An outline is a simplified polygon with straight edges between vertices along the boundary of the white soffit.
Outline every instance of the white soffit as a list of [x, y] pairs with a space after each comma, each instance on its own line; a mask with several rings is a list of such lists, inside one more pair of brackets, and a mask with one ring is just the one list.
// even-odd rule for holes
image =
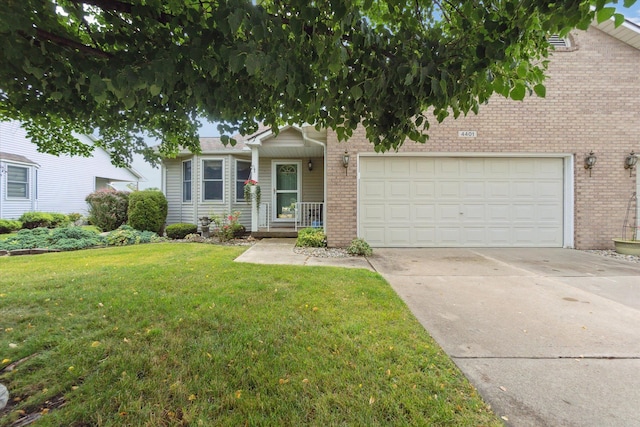
[[616, 29], [614, 20], [610, 19], [600, 24], [594, 24], [595, 27], [617, 39], [639, 50], [640, 50], [640, 26], [628, 20], [627, 20]]

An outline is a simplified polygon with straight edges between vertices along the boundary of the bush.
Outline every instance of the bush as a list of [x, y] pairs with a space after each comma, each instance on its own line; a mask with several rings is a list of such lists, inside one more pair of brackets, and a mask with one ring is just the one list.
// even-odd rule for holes
[[83, 219], [83, 215], [79, 213], [69, 213], [67, 216], [70, 223], [76, 225], [81, 225]]
[[8, 220], [0, 219], [0, 234], [6, 234], [14, 232], [19, 230], [22, 228], [22, 224], [20, 221], [16, 220]]
[[305, 228], [298, 231], [298, 237], [296, 243], [296, 247], [326, 247], [326, 236], [322, 228]]
[[221, 242], [227, 241], [232, 239], [235, 237], [239, 237], [246, 231], [244, 226], [239, 223], [240, 211], [236, 211], [229, 215], [225, 214], [219, 215], [214, 214], [211, 216], [211, 220], [215, 225], [214, 233], [215, 233]]
[[195, 234], [197, 231], [197, 225], [193, 224], [185, 223], [176, 223], [178, 224], [173, 224], [166, 227], [166, 234], [168, 238], [175, 239], [184, 239], [187, 235], [191, 234]]
[[369, 244], [365, 240], [361, 238], [357, 238], [352, 241], [347, 249], [347, 252], [352, 255], [367, 256], [372, 256], [373, 251]]
[[128, 224], [135, 229], [143, 231], [151, 231], [160, 234], [162, 233], [168, 210], [168, 206], [167, 199], [161, 191], [153, 190], [144, 190], [142, 191], [136, 191], [130, 194], [128, 208]]
[[52, 227], [54, 222], [54, 218], [52, 214], [43, 212], [24, 212], [18, 220], [22, 223], [22, 227], [26, 229], [33, 229], [41, 227], [46, 227], [44, 228]]
[[129, 192], [106, 189], [97, 191], [88, 195], [85, 199], [89, 205], [89, 215], [88, 219], [91, 224], [95, 225], [104, 231], [109, 231], [114, 230], [127, 222], [127, 213], [129, 197]]
[[156, 233], [149, 231], [139, 231], [127, 225], [121, 225], [118, 229], [113, 231], [106, 236], [106, 243], [111, 246], [121, 246], [160, 241], [161, 240]]
[[68, 216], [64, 214], [58, 213], [49, 213], [52, 217], [51, 226], [53, 228], [61, 227], [65, 227], [69, 225], [70, 221]]
[[44, 248], [66, 250], [75, 250], [104, 245], [104, 239], [96, 232], [87, 230], [77, 227], [68, 227], [66, 228], [59, 228], [52, 230], [46, 228], [24, 229], [19, 231], [16, 235], [9, 238], [4, 241], [0, 241], [0, 249], [9, 250], [23, 249]]

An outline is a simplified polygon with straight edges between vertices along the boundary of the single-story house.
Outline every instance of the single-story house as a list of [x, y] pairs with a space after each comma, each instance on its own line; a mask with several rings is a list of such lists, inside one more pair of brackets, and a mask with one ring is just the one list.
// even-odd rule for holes
[[[198, 217], [240, 210], [241, 220], [253, 233], [280, 227], [324, 226], [329, 246], [347, 246], [354, 237], [361, 237], [374, 247], [523, 247], [612, 248], [612, 238], [621, 236], [630, 201], [638, 186], [636, 169], [625, 162], [640, 150], [640, 27], [628, 21], [616, 29], [612, 21], [590, 27], [588, 31], [573, 31], [565, 40], [553, 39], [556, 49], [551, 55], [545, 98], [529, 97], [520, 103], [495, 96], [474, 115], [432, 124], [426, 145], [407, 141], [398, 152], [376, 154], [361, 128], [346, 142], [338, 142], [335, 132], [307, 125], [283, 127], [276, 136], [267, 128], [240, 139], [235, 147], [224, 147], [217, 138], [202, 138], [202, 154], [184, 153], [163, 163], [163, 186], [169, 202], [169, 223], [184, 222], [198, 223]], [[260, 207], [246, 203], [242, 194], [245, 180], [255, 179], [261, 187]]]
[[[99, 189], [108, 188], [115, 182], [126, 182], [137, 183], [145, 178], [132, 168], [119, 168], [111, 164], [109, 153], [96, 146], [91, 157], [84, 157], [63, 155], [57, 156], [39, 152], [36, 145], [30, 141], [18, 122], [0, 122], [0, 219], [18, 219], [24, 212], [36, 211], [87, 214], [86, 196]], [[91, 144], [94, 140], [88, 135], [78, 135], [82, 143]]]

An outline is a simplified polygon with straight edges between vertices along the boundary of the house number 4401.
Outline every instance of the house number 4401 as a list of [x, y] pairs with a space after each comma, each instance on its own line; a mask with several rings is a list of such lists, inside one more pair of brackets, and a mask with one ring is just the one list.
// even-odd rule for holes
[[473, 138], [477, 137], [477, 131], [458, 131], [458, 136], [460, 137]]

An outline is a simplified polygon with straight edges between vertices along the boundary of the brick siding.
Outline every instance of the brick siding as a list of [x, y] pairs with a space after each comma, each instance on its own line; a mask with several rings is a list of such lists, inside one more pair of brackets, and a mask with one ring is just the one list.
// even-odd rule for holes
[[[636, 171], [630, 176], [624, 165], [624, 158], [631, 150], [640, 151], [640, 52], [593, 27], [586, 32], [575, 32], [572, 36], [574, 48], [552, 54], [548, 77], [546, 98], [528, 97], [522, 102], [510, 101], [496, 95], [480, 109], [480, 113], [457, 119], [447, 119], [441, 124], [433, 121], [429, 132], [430, 140], [423, 145], [408, 140], [399, 153], [459, 152], [464, 153], [540, 153], [572, 154], [575, 158], [574, 183], [574, 244], [577, 249], [612, 248], [612, 238], [620, 237], [629, 198], [636, 188]], [[373, 148], [360, 127], [348, 141], [339, 143], [333, 130], [327, 133], [327, 236], [329, 246], [346, 246], [357, 234], [357, 166], [359, 153], [373, 153]], [[593, 149], [598, 159], [591, 176], [584, 168], [584, 158]], [[477, 138], [458, 138], [458, 130], [476, 130]], [[346, 149], [351, 155], [350, 167], [345, 171], [341, 158]]]

